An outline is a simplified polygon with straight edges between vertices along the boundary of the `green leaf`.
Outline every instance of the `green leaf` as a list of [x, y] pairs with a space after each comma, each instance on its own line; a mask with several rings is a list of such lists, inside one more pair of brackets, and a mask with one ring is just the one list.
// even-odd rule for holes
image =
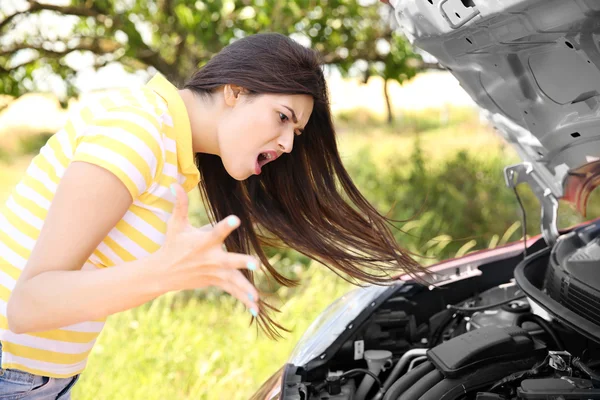
[[503, 245], [507, 243], [508, 241], [517, 230], [521, 227], [521, 221], [517, 221], [511, 225], [506, 231], [502, 237], [499, 243], [499, 245]]
[[195, 26], [194, 16], [190, 7], [184, 4], [180, 4], [175, 7], [175, 14], [178, 20], [183, 27], [187, 29], [191, 29]]
[[458, 258], [464, 256], [466, 253], [477, 245], [477, 243], [475, 240], [471, 240], [459, 248], [460, 249], [456, 252], [455, 257]]
[[495, 234], [494, 234], [489, 243], [488, 248], [488, 249], [492, 249], [497, 247], [499, 240], [499, 235]]

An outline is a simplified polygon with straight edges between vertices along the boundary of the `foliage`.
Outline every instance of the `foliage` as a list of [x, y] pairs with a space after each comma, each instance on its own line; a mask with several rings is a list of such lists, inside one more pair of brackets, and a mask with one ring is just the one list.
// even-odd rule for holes
[[27, 135], [21, 136], [19, 139], [19, 149], [21, 154], [31, 155], [35, 155], [39, 153], [40, 149], [43, 147], [53, 134], [54, 133], [39, 133], [41, 134]]
[[[382, 213], [389, 211], [388, 216], [399, 221], [407, 221], [396, 234], [398, 241], [406, 246], [427, 250], [432, 238], [442, 236], [454, 238], [442, 248], [438, 248], [437, 256], [444, 258], [456, 253], [467, 242], [471, 243], [475, 249], [485, 247], [494, 234], [502, 234], [518, 219], [517, 204], [512, 192], [504, 187], [502, 173], [505, 161], [499, 158], [491, 159], [482, 159], [464, 151], [449, 157], [439, 165], [434, 166], [429, 164], [423, 154], [418, 142], [409, 160], [388, 160], [386, 170], [381, 170], [373, 161], [374, 156], [365, 149], [361, 152], [359, 165], [349, 164], [348, 167], [357, 184]], [[532, 196], [525, 196], [524, 200], [528, 210], [535, 210], [537, 206]], [[536, 229], [533, 219], [530, 223], [530, 233]], [[518, 239], [518, 235], [511, 235], [512, 240]]]
[[[391, 26], [391, 8], [376, 1], [342, 0], [325, 1], [301, 0], [286, 2], [278, 0], [213, 0], [192, 2], [185, 0], [158, 0], [146, 1], [104, 0], [100, 1], [72, 0], [64, 5], [59, 5], [28, 0], [26, 8], [15, 10], [6, 5], [0, 7], [0, 92], [16, 96], [37, 87], [40, 73], [46, 72], [58, 75], [67, 85], [70, 95], [75, 91], [74, 81], [80, 68], [74, 60], [88, 59], [89, 63], [86, 67], [101, 68], [111, 63], [119, 63], [129, 71], [144, 70], [151, 67], [161, 72], [174, 82], [180, 85], [199, 66], [203, 65], [217, 52], [232, 41], [250, 34], [269, 31], [289, 35], [321, 52], [325, 63], [336, 66], [345, 74], [350, 74], [355, 66], [367, 80], [372, 73], [401, 82], [411, 77], [424, 65], [420, 57], [414, 53], [403, 37], [394, 32]], [[53, 26], [45, 26], [42, 21], [51, 16], [60, 20]], [[28, 24], [32, 27], [28, 30], [16, 29]]]
[[2, 162], [6, 163], [10, 162], [12, 158], [9, 152], [6, 150], [0, 147], [0, 162]]

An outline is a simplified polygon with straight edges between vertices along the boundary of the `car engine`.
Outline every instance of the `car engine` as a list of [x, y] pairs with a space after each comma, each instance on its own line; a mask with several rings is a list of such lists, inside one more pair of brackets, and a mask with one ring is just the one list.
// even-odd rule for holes
[[600, 399], [600, 221], [593, 222], [562, 232], [557, 227], [558, 199], [568, 200], [583, 211], [590, 193], [600, 182], [600, 1], [588, 0], [388, 0], [399, 27], [413, 45], [435, 57], [441, 65], [454, 75], [498, 132], [517, 152], [524, 163], [505, 168], [506, 185], [512, 188], [526, 182], [540, 201], [542, 238], [511, 246], [442, 263], [432, 284], [424, 284], [411, 279], [403, 281], [366, 307], [325, 351], [308, 362], [288, 364], [283, 377], [282, 400], [507, 400], [518, 399], [579, 400]]
[[402, 284], [374, 310], [367, 310], [369, 316], [348, 335], [335, 345], [336, 350], [331, 358], [315, 361], [287, 372], [285, 381], [289, 390], [283, 399], [331, 400], [455, 400], [462, 399], [485, 400], [532, 399], [600, 399], [600, 336], [600, 273], [596, 270], [600, 264], [600, 222], [579, 228], [561, 236], [554, 246], [550, 247], [541, 239], [527, 249], [530, 255], [524, 259], [522, 253], [478, 265], [479, 274], [465, 273], [474, 269], [464, 264], [454, 269], [440, 271], [439, 284], [428, 286], [412, 281]]

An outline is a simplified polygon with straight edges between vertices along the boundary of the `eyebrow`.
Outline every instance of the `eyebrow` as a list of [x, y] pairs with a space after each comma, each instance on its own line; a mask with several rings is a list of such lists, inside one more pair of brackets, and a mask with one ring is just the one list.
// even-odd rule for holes
[[[294, 123], [298, 123], [298, 120], [296, 115], [293, 109], [287, 106], [283, 105], [283, 106], [291, 112], [292, 116], [292, 120]], [[304, 133], [304, 129], [297, 128], [302, 133]]]

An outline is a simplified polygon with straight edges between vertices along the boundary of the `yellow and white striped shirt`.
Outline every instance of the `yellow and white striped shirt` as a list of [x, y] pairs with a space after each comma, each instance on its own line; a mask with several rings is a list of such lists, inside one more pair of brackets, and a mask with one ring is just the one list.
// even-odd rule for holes
[[71, 115], [63, 128], [51, 137], [31, 163], [24, 176], [0, 211], [0, 339], [2, 343], [2, 368], [18, 369], [39, 375], [61, 378], [73, 376], [83, 371], [89, 354], [104, 324], [105, 319], [80, 323], [55, 330], [16, 335], [7, 328], [6, 307], [11, 292], [35, 245], [60, 179], [71, 162], [82, 161], [101, 166], [114, 174], [126, 185], [134, 201], [124, 216], [95, 250], [84, 265], [84, 269], [105, 268], [144, 257], [158, 250], [164, 241], [167, 221], [172, 211], [174, 198], [168, 186], [177, 180], [188, 192], [199, 183], [199, 172], [194, 162], [190, 124], [185, 106], [175, 87], [158, 73], [143, 88], [112, 91], [82, 107]]

